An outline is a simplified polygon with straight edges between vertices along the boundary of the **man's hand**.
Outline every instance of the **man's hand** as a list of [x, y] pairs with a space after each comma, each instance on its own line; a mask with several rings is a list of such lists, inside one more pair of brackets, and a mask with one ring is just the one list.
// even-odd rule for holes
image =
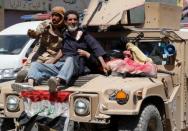
[[28, 29], [27, 35], [32, 38], [36, 39], [40, 37], [39, 36], [40, 34], [34, 30], [30, 29]]
[[36, 52], [34, 51], [30, 53], [27, 59], [24, 63], [23, 66], [30, 65], [32, 61], [32, 59]]
[[102, 65], [104, 73], [105, 73], [107, 76], [110, 70], [109, 66], [105, 63], [102, 64]]
[[77, 50], [77, 51], [79, 55], [84, 57], [89, 58], [90, 57], [90, 53], [84, 50], [80, 49]]
[[102, 56], [99, 56], [98, 58], [102, 66], [103, 70], [106, 75], [108, 75], [109, 71], [110, 71], [110, 67], [106, 64]]

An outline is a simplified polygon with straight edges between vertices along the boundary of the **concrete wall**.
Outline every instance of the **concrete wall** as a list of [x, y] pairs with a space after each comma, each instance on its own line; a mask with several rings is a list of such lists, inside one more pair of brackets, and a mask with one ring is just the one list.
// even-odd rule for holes
[[46, 0], [4, 0], [4, 7], [5, 9], [16, 10], [31, 11], [44, 11], [48, 10], [48, 1]]
[[66, 9], [76, 10], [80, 12], [82, 12], [82, 10], [86, 9], [90, 1], [91, 0], [4, 0], [4, 5], [5, 9], [14, 10], [31, 11], [47, 11], [51, 10], [52, 7], [57, 6], [62, 6]]
[[4, 13], [3, 4], [3, 0], [0, 0], [0, 29], [1, 31], [4, 27]]
[[2, 8], [0, 8], [0, 30], [4, 29], [4, 9]]
[[[19, 23], [24, 21], [21, 19], [21, 16], [26, 15], [35, 14], [36, 13], [40, 13], [38, 12], [28, 11], [23, 11], [15, 10], [17, 11], [13, 10], [5, 10], [4, 13], [6, 17], [4, 19], [5, 25], [4, 26], [5, 28], [14, 24]], [[41, 10], [40, 12], [41, 13]]]
[[90, 0], [62, 0], [64, 1], [60, 0], [53, 0], [53, 2], [51, 2], [51, 6], [53, 7], [59, 5], [59, 6], [63, 6], [66, 10], [75, 10], [79, 12], [81, 12], [88, 7]]
[[[4, 22], [5, 26], [3, 27], [7, 27], [13, 24], [21, 22], [20, 16], [30, 14], [34, 14], [38, 12], [44, 12], [49, 11], [55, 6], [62, 6], [67, 10], [76, 10], [81, 13], [83, 10], [87, 8], [90, 1], [91, 0], [0, 0], [0, 4], [1, 2], [3, 3], [4, 1], [4, 10], [5, 8], [4, 15], [5, 17]], [[1, 16], [0, 19], [2, 18]]]

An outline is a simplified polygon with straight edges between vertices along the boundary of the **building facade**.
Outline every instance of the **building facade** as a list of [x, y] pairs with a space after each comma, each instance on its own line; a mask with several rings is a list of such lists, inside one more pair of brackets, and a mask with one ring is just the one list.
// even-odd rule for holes
[[0, 0], [0, 29], [1, 31], [4, 27], [4, 13], [3, 4], [3, 0]]
[[31, 14], [41, 13], [48, 12], [55, 6], [63, 6], [66, 10], [71, 9], [79, 11], [77, 12], [82, 12], [83, 10], [87, 8], [88, 5], [90, 0], [0, 0], [0, 30], [16, 23], [18, 23], [24, 21], [20, 19], [21, 16]]

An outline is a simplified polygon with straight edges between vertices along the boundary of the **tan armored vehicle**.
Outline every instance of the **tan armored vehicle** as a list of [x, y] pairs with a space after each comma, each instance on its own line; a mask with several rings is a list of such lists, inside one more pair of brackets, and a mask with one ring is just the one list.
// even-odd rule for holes
[[[125, 51], [126, 44], [131, 42], [143, 52], [146, 56], [150, 57], [157, 68], [157, 73], [154, 75], [123, 73], [113, 71], [108, 77], [100, 74], [91, 74], [79, 77], [72, 86], [59, 92], [54, 98], [59, 100], [49, 101], [48, 87], [44, 85], [35, 87], [35, 92], [23, 92], [18, 94], [11, 89], [10, 82], [4, 83], [0, 85], [1, 89], [0, 99], [1, 117], [9, 118], [19, 118], [23, 111], [32, 118], [38, 115], [54, 119], [58, 116], [68, 117], [68, 122], [70, 120], [75, 122], [75, 130], [83, 130], [87, 131], [98, 130], [127, 131], [125, 130], [152, 131], [160, 131], [164, 130], [175, 131], [186, 130], [188, 127], [188, 109], [187, 98], [188, 94], [187, 90], [188, 84], [188, 62], [186, 57], [188, 54], [188, 29], [180, 29], [181, 7], [177, 6], [176, 0], [166, 1], [146, 2], [143, 0], [91, 0], [90, 4], [86, 12], [82, 25], [87, 27], [93, 31], [93, 35], [97, 38], [108, 52], [117, 48]], [[39, 130], [39, 126], [34, 126], [28, 129]], [[14, 119], [18, 128], [19, 119]], [[64, 130], [70, 130], [70, 128], [64, 128]], [[37, 107], [45, 107], [40, 109]], [[64, 125], [69, 126], [69, 124]]]
[[[101, 40], [104, 45], [109, 49], [121, 39], [121, 37], [125, 37], [128, 42], [136, 40], [135, 45], [141, 49], [148, 57], [150, 57], [157, 66], [158, 73], [156, 78], [135, 76], [127, 76], [123, 77], [117, 74], [112, 74], [108, 77], [100, 75], [96, 77], [79, 87], [71, 87], [67, 90], [74, 92], [69, 96], [70, 110], [70, 119], [85, 126], [84, 130], [103, 130], [105, 129], [125, 131], [124, 130], [154, 131], [171, 130], [176, 131], [187, 129], [187, 85], [187, 73], [188, 65], [186, 56], [188, 51], [187, 43], [188, 35], [186, 29], [179, 29], [180, 16], [181, 8], [173, 5], [173, 1], [166, 1], [167, 4], [147, 2], [143, 5], [145, 6], [144, 23], [141, 25], [137, 24], [143, 20], [138, 16], [142, 16], [142, 7], [143, 1], [136, 0], [123, 2], [122, 0], [116, 1], [110, 0], [97, 2], [99, 1], [92, 0], [86, 14], [83, 24], [90, 27], [98, 26], [102, 30], [107, 30], [107, 32], [95, 33], [96, 37]], [[138, 39], [139, 34], [143, 35]], [[159, 49], [157, 54], [156, 47]]]

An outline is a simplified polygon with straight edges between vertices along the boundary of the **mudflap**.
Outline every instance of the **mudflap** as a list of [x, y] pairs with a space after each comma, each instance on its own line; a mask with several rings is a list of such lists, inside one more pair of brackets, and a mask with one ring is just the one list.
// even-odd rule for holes
[[32, 116], [34, 117], [29, 117], [24, 111], [18, 119], [19, 126], [20, 130], [22, 128], [23, 131], [45, 131], [43, 130], [48, 131], [74, 131], [74, 122], [69, 120], [69, 119], [70, 118], [66, 117], [59, 116], [53, 119], [50, 118], [37, 115]]

